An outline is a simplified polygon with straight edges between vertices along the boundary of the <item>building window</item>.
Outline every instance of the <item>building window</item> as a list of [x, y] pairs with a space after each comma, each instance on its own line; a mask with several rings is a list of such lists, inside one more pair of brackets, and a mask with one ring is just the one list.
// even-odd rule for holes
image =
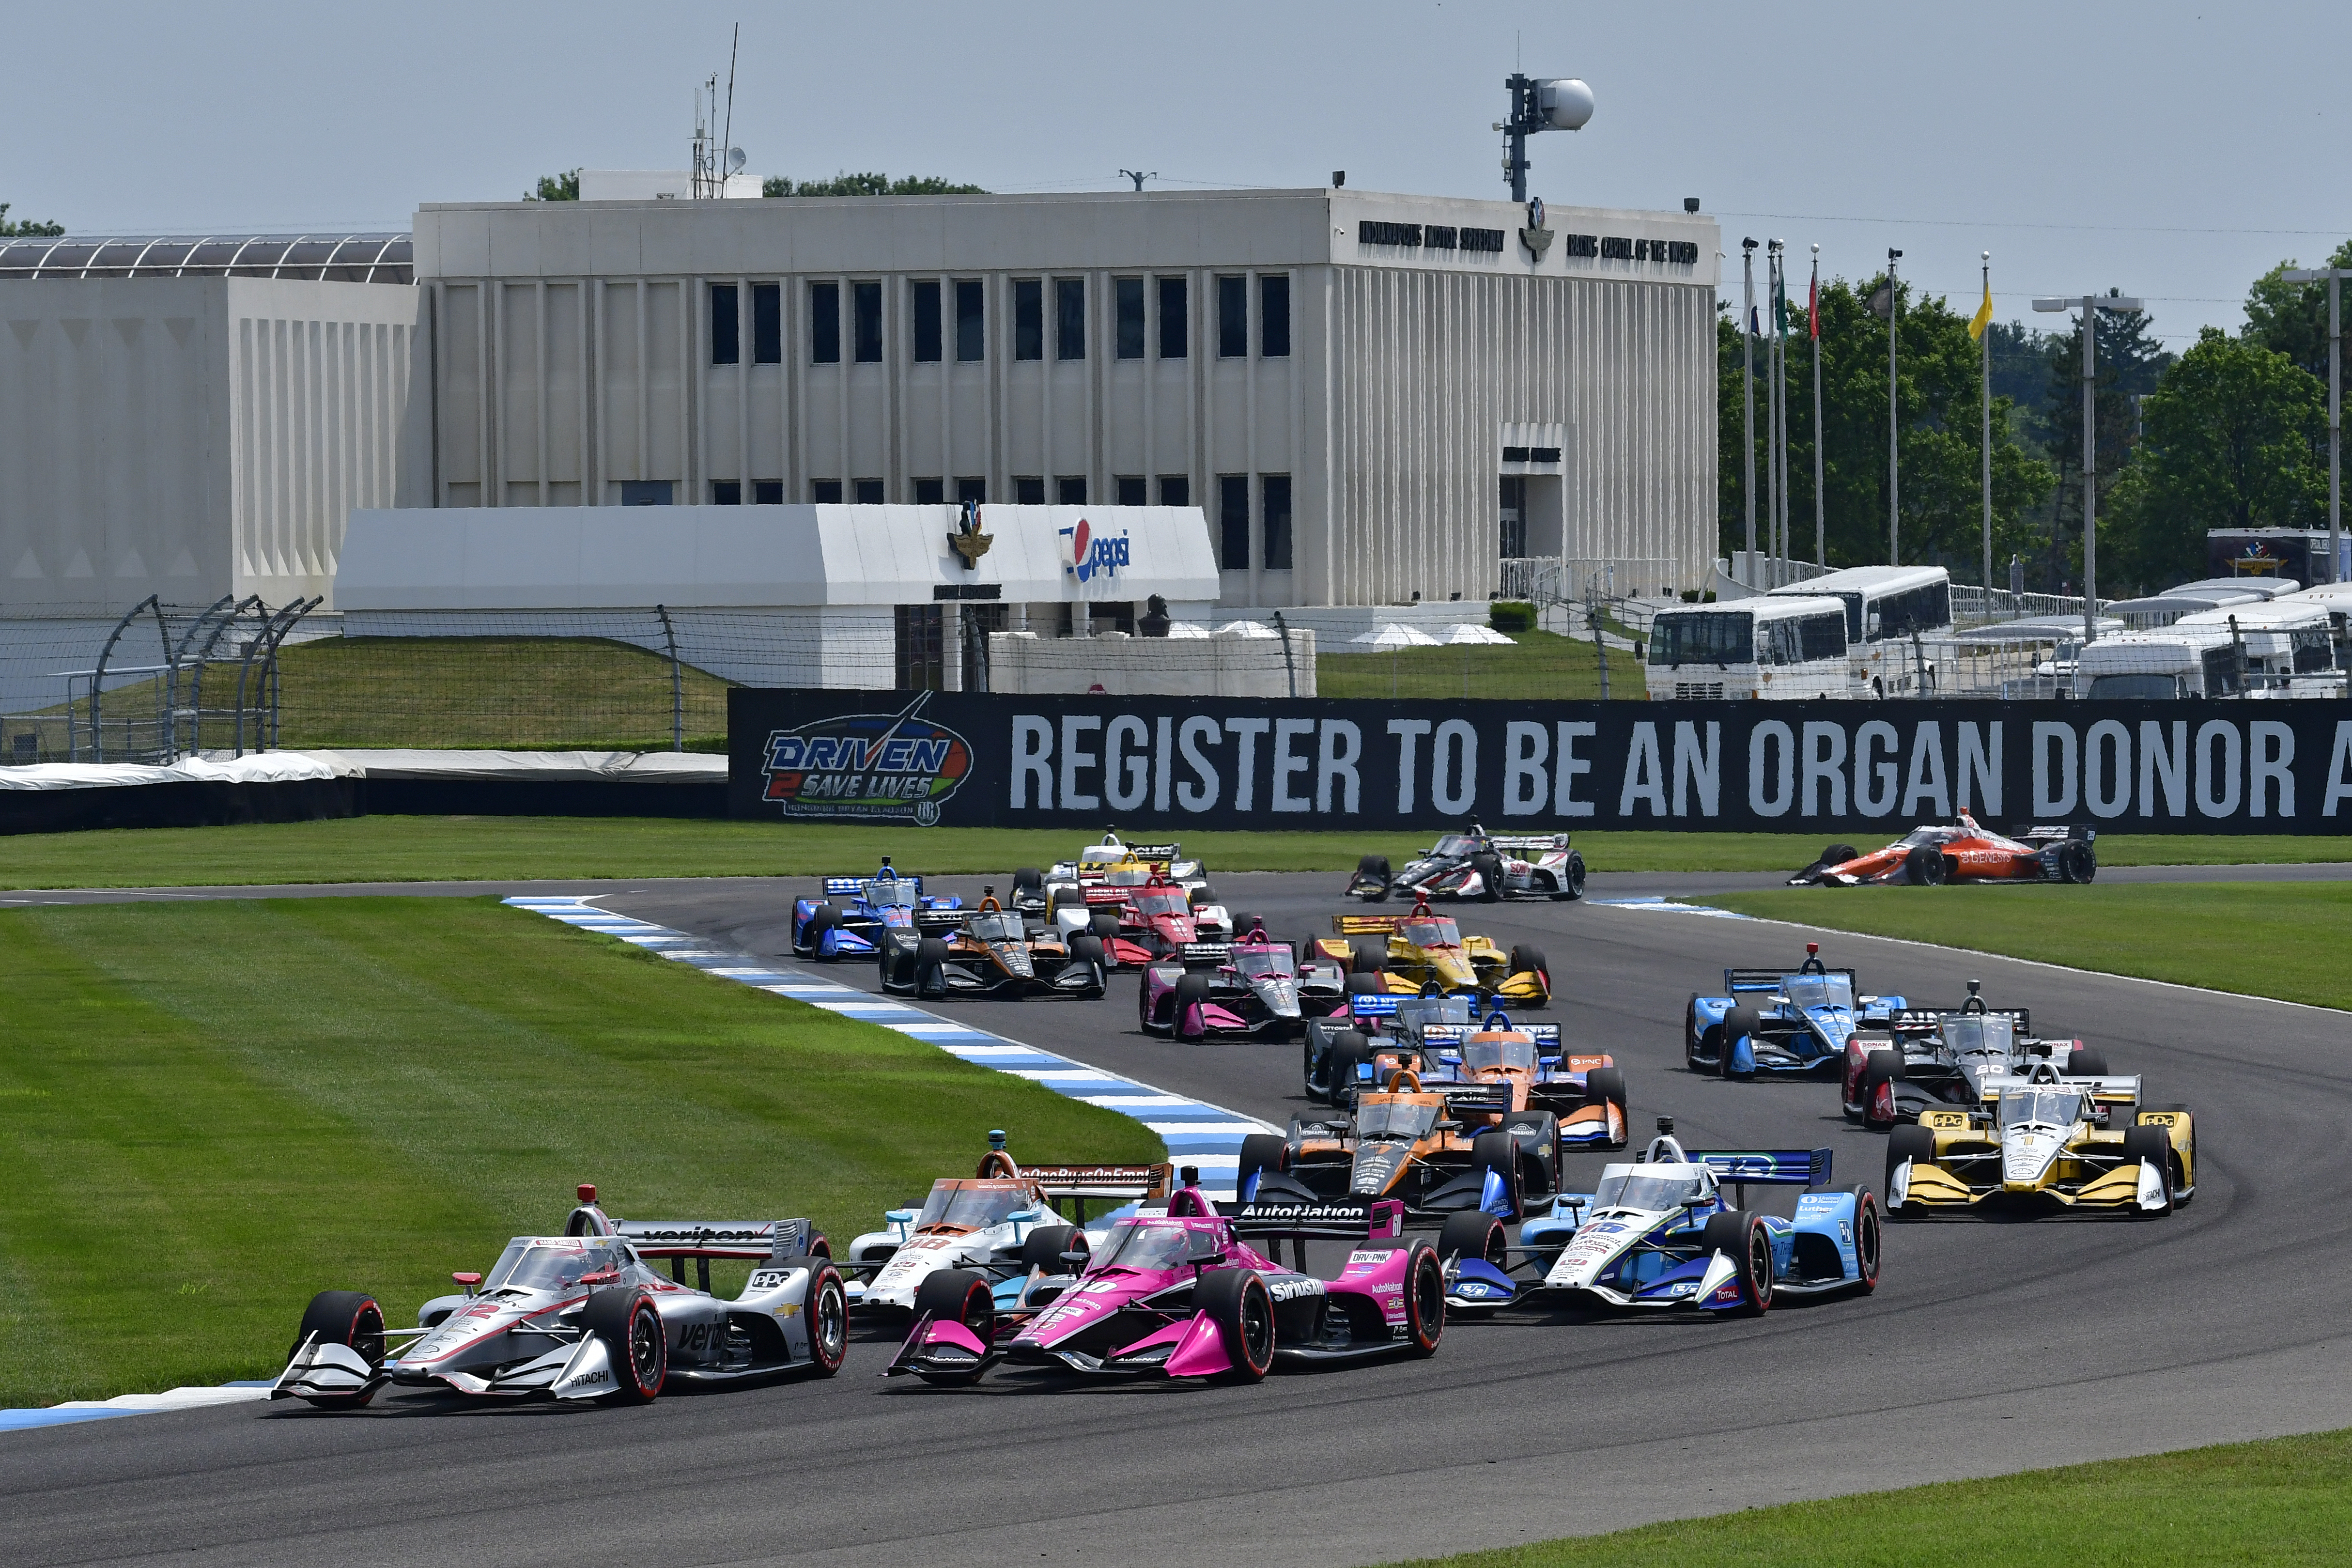
[[1181, 275], [1159, 278], [1159, 355], [1162, 360], [1181, 360], [1188, 356], [1189, 332], [1187, 279]]
[[1147, 486], [1145, 477], [1138, 475], [1115, 476], [1115, 489], [1117, 504], [1123, 507], [1147, 505]]
[[956, 313], [956, 357], [959, 362], [980, 362], [985, 357], [984, 318], [984, 286], [981, 279], [959, 279], [954, 284]]
[[942, 328], [940, 289], [936, 279], [918, 279], [911, 282], [912, 357], [916, 363], [935, 363], [942, 359]]
[[667, 506], [672, 504], [672, 481], [662, 480], [653, 481], [620, 481], [621, 504], [625, 506]]
[[1289, 475], [1267, 475], [1261, 478], [1261, 515], [1264, 542], [1264, 565], [1267, 571], [1288, 571], [1293, 567], [1292, 522], [1292, 482]]
[[1163, 475], [1159, 478], [1159, 504], [1164, 507], [1186, 507], [1191, 505], [1189, 490], [1189, 475]]
[[914, 503], [919, 505], [936, 505], [944, 504], [945, 494], [943, 479], [936, 478], [918, 478], [913, 480]]
[[1083, 279], [1061, 279], [1055, 282], [1056, 315], [1056, 357], [1062, 361], [1083, 360], [1086, 356], [1086, 327], [1085, 284]]
[[1217, 279], [1219, 357], [1244, 357], [1247, 353], [1247, 279], [1238, 275], [1221, 275]]
[[811, 361], [814, 363], [838, 363], [841, 358], [840, 337], [839, 287], [835, 282], [812, 282], [809, 290]]
[[754, 346], [754, 362], [758, 363], [782, 363], [781, 285], [773, 283], [751, 285]]
[[1526, 554], [1525, 480], [1522, 476], [1507, 475], [1500, 478], [1499, 502], [1500, 533], [1500, 555], [1506, 559], [1524, 558]]
[[1220, 503], [1219, 510], [1221, 567], [1228, 571], [1244, 571], [1249, 567], [1249, 482], [1246, 475], [1229, 475], [1219, 477]]
[[725, 506], [741, 505], [742, 500], [742, 488], [740, 481], [715, 481], [711, 482], [711, 504]]
[[753, 501], [759, 505], [783, 505], [784, 483], [780, 479], [753, 481]]
[[716, 365], [735, 364], [740, 361], [738, 289], [733, 284], [710, 286], [710, 326], [711, 363]]
[[839, 479], [816, 479], [811, 480], [811, 500], [814, 504], [841, 504], [843, 498], [843, 486]]
[[1290, 279], [1288, 274], [1266, 274], [1260, 277], [1260, 355], [1265, 358], [1287, 358], [1290, 353]]
[[935, 604], [894, 606], [896, 642], [896, 683], [898, 690], [939, 690], [944, 689], [943, 633], [943, 606]]
[[880, 505], [885, 503], [885, 482], [880, 479], [860, 479], [854, 481], [854, 491], [856, 503], [861, 505]]
[[968, 502], [975, 504], [986, 504], [986, 481], [984, 477], [958, 477], [956, 480], [956, 500], [959, 505]]
[[882, 329], [881, 286], [879, 282], [859, 282], [852, 284], [855, 316], [855, 353], [856, 363], [879, 363], [882, 358]]
[[1045, 505], [1045, 479], [1037, 476], [1015, 476], [1013, 480], [1015, 505]]
[[1034, 361], [1043, 359], [1042, 283], [1037, 279], [1017, 279], [1013, 282], [1015, 354], [1016, 361]]
[[1058, 504], [1068, 506], [1085, 506], [1087, 502], [1087, 477], [1082, 476], [1061, 476], [1056, 478], [1056, 496]]
[[1145, 320], [1144, 284], [1141, 278], [1121, 278], [1115, 279], [1115, 305], [1117, 320], [1116, 357], [1122, 360], [1141, 358], [1145, 353]]

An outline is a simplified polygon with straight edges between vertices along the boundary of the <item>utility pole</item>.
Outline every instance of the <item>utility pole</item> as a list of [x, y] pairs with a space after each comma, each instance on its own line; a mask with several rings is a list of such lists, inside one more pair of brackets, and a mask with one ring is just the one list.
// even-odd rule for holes
[[2096, 638], [2095, 534], [2096, 461], [2095, 325], [2096, 310], [2105, 310], [2123, 314], [2143, 311], [2143, 302], [2111, 290], [2108, 295], [2089, 294], [2079, 298], [2034, 299], [2035, 311], [2063, 311], [2078, 309], [2082, 311], [2084, 411], [2084, 509], [2083, 529], [2085, 646]]
[[1752, 427], [1753, 416], [1752, 360], [1754, 308], [1753, 253], [1759, 243], [1751, 237], [1742, 239], [1745, 312], [1739, 324], [1743, 351], [1743, 498], [1745, 511], [1745, 549], [1751, 579], [1755, 574], [1756, 548], [1755, 466]]
[[2284, 273], [2285, 282], [2327, 281], [2330, 353], [2328, 416], [2330, 489], [2329, 516], [2328, 579], [2331, 583], [2343, 581], [2342, 559], [2340, 441], [2341, 434], [2341, 282], [2352, 274], [2352, 268], [2294, 269]]
[[[1986, 613], [1990, 616], [1992, 584], [1992, 521], [1990, 365], [1992, 325], [1988, 321], [1984, 336], [1979, 340], [1982, 372], [1982, 521], [1983, 581], [1987, 592]], [[1981, 252], [1985, 297], [1990, 300], [1990, 251]]]
[[1819, 244], [1811, 245], [1812, 270], [1809, 301], [1809, 333], [1811, 339], [1813, 380], [1813, 486], [1816, 517], [1816, 565], [1826, 569], [1825, 535], [1825, 504], [1822, 492], [1823, 450], [1821, 348], [1818, 323]]
[[1888, 294], [1889, 354], [1889, 505], [1890, 565], [1899, 565], [1899, 471], [1898, 450], [1899, 415], [1896, 328], [1899, 316], [1899, 290], [1896, 276], [1896, 265], [1903, 253], [1898, 249], [1889, 248], [1886, 278]]

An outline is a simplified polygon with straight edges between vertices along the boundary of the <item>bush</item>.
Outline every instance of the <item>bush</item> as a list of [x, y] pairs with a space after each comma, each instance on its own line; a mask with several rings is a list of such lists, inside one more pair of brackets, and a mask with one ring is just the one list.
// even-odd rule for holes
[[1490, 626], [1496, 630], [1506, 633], [1523, 633], [1536, 630], [1536, 612], [1532, 604], [1522, 602], [1496, 601], [1490, 605]]

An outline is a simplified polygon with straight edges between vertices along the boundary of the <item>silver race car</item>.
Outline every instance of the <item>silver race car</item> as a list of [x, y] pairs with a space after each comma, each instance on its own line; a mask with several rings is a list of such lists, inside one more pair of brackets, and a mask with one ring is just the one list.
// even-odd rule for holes
[[1474, 823], [1465, 833], [1446, 833], [1426, 852], [1392, 874], [1386, 856], [1365, 855], [1344, 891], [1350, 897], [1378, 903], [1397, 896], [1411, 900], [1462, 899], [1492, 901], [1507, 899], [1574, 900], [1582, 897], [1587, 871], [1580, 853], [1570, 847], [1568, 834], [1514, 837], [1492, 836]]
[[[455, 1273], [463, 1292], [425, 1302], [415, 1329], [386, 1329], [379, 1304], [365, 1292], [331, 1289], [313, 1298], [270, 1400], [297, 1398], [327, 1409], [362, 1407], [387, 1384], [488, 1396], [651, 1401], [670, 1380], [714, 1384], [804, 1368], [821, 1377], [838, 1372], [846, 1349], [847, 1300], [843, 1279], [809, 1221], [614, 1221], [595, 1205], [595, 1188], [583, 1184], [562, 1236], [514, 1237], [488, 1275]], [[754, 1265], [742, 1293], [730, 1302], [709, 1292], [711, 1258], [750, 1259]], [[697, 1260], [698, 1285], [684, 1280], [687, 1258]], [[667, 1278], [650, 1265], [665, 1258], [671, 1265]]]

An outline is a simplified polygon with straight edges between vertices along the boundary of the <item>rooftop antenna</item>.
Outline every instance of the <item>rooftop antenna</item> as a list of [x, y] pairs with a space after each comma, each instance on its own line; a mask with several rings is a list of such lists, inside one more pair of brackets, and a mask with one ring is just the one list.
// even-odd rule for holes
[[740, 22], [734, 27], [723, 112], [720, 106], [717, 73], [713, 73], [698, 91], [690, 195], [695, 199], [717, 199], [725, 196], [728, 177], [740, 171], [746, 160], [743, 151], [731, 143], [731, 110], [737, 59], [740, 48]]
[[1157, 172], [1145, 173], [1123, 168], [1118, 172], [1121, 176], [1130, 179], [1137, 193], [1141, 193], [1145, 180], [1160, 177]]

